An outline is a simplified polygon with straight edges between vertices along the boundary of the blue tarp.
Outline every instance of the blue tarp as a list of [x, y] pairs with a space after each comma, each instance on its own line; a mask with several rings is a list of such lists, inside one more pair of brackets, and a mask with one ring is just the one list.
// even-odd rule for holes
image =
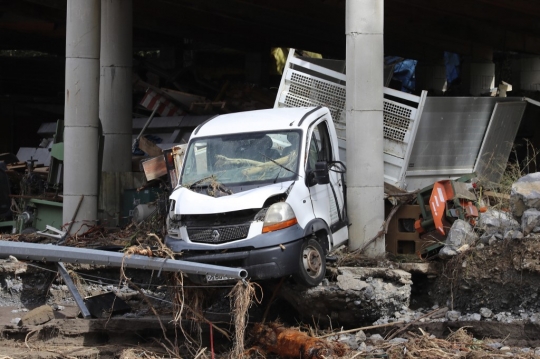
[[446, 77], [448, 85], [452, 84], [460, 75], [459, 70], [460, 62], [460, 58], [458, 54], [449, 52], [444, 52], [444, 61], [446, 69]]
[[392, 79], [395, 80], [400, 81], [402, 85], [401, 91], [409, 93], [414, 92], [415, 88], [415, 69], [417, 64], [417, 60], [408, 59], [404, 59], [399, 57], [391, 56], [386, 56], [385, 59], [385, 64], [388, 65], [395, 64]]
[[[395, 56], [387, 56], [385, 59], [385, 65], [394, 65], [393, 75], [392, 79], [402, 82], [401, 91], [411, 93], [415, 91], [416, 80], [415, 71], [417, 64], [417, 60], [405, 59]], [[460, 57], [458, 54], [449, 52], [444, 52], [444, 61], [446, 72], [447, 85], [450, 86], [460, 75]]]
[[417, 64], [417, 60], [407, 59], [399, 63], [394, 67], [394, 74], [393, 78], [401, 81], [402, 85], [402, 91], [410, 93], [414, 91], [416, 83], [415, 73], [415, 69]]

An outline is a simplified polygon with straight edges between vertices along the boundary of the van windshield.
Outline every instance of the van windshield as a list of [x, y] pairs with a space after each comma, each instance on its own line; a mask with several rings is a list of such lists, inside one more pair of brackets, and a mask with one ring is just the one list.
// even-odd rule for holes
[[286, 130], [282, 131], [246, 133], [199, 138], [191, 141], [184, 160], [184, 166], [180, 182], [180, 186], [189, 187], [200, 184], [211, 185], [212, 180], [226, 186], [273, 183], [296, 179], [298, 171], [298, 156], [301, 131]]

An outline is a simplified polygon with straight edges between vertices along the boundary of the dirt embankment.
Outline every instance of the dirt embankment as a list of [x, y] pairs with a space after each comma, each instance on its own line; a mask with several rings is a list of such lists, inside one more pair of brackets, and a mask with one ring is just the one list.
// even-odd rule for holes
[[440, 305], [447, 305], [455, 310], [467, 312], [477, 312], [483, 307], [488, 308], [495, 312], [506, 311], [518, 315], [522, 311], [536, 312], [540, 311], [540, 302], [537, 297], [540, 292], [540, 235], [532, 235], [518, 240], [501, 241], [489, 246], [481, 246], [455, 257], [443, 265], [443, 272], [439, 279], [433, 283], [432, 296]]

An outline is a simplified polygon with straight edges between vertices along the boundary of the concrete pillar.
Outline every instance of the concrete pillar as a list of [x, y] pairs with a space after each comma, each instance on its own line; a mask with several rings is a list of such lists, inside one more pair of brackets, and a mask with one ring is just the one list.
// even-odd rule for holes
[[468, 86], [471, 96], [478, 96], [489, 93], [491, 89], [495, 87], [495, 65], [493, 62], [493, 49], [484, 47], [479, 44], [474, 44], [472, 48], [472, 57], [470, 61], [463, 64], [463, 82], [465, 86]]
[[0, 122], [0, 153], [17, 153], [18, 148], [14, 142], [17, 137], [16, 135], [14, 109], [13, 101], [10, 97], [5, 97], [0, 100], [0, 118], [2, 119]]
[[416, 88], [423, 90], [428, 90], [436, 96], [440, 96], [444, 95], [446, 80], [446, 70], [443, 59], [441, 57], [440, 61], [434, 62], [419, 61], [416, 67], [415, 75], [416, 77]]
[[[349, 229], [349, 246], [351, 250], [361, 248], [380, 231], [384, 220], [384, 179], [383, 156], [383, 82], [384, 60], [383, 33], [384, 0], [346, 0], [346, 86], [347, 160], [348, 212], [351, 225]], [[383, 236], [366, 248], [365, 254], [371, 257], [377, 257], [385, 254], [385, 242]]]
[[262, 57], [263, 55], [259, 52], [246, 53], [245, 66], [246, 82], [260, 84], [262, 73]]
[[[98, 127], [99, 123], [98, 110], [100, 35], [100, 0], [67, 0], [66, 48], [64, 155], [63, 223], [71, 222], [82, 196], [84, 197], [77, 212], [76, 222], [84, 221], [89, 226], [93, 225], [97, 217], [98, 173]], [[74, 223], [70, 232], [75, 232], [81, 228], [81, 223]]]
[[519, 75], [518, 81], [512, 84], [515, 89], [520, 89], [526, 91], [540, 91], [540, 57], [528, 56], [523, 55], [519, 60], [520, 65], [517, 72]]
[[132, 0], [101, 0], [101, 46], [99, 104], [99, 115], [103, 127], [104, 143], [102, 172], [131, 172], [132, 118]]

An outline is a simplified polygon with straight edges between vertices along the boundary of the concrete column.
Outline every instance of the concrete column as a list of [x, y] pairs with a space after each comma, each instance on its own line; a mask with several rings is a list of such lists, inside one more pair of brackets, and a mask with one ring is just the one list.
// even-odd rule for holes
[[472, 56], [470, 63], [466, 62], [463, 65], [463, 82], [466, 89], [468, 85], [471, 96], [478, 96], [489, 93], [491, 89], [495, 87], [495, 65], [493, 62], [493, 49], [484, 47], [479, 44], [473, 44], [472, 51], [471, 50]]
[[102, 168], [102, 172], [131, 172], [132, 117], [132, 0], [101, 0], [101, 46], [99, 104], [99, 115], [103, 127], [104, 145]]
[[515, 72], [518, 74], [518, 81], [512, 84], [515, 89], [520, 89], [526, 91], [540, 91], [540, 57], [537, 57], [522, 55], [518, 61], [519, 61], [520, 66], [516, 68], [519, 69]]
[[[380, 231], [384, 218], [384, 178], [383, 155], [383, 81], [384, 59], [383, 34], [384, 0], [346, 0], [346, 86], [347, 160], [348, 212], [351, 225], [349, 229], [349, 246], [351, 250], [361, 248]], [[371, 257], [385, 255], [385, 242], [383, 237], [367, 247], [365, 254]]]
[[[100, 0], [67, 0], [67, 7], [65, 99], [64, 158], [63, 223], [71, 222], [83, 194], [84, 198], [79, 207], [75, 221], [93, 225], [97, 217], [98, 173], [98, 127], [99, 123], [98, 110], [100, 35]], [[81, 228], [81, 223], [74, 223], [70, 232], [75, 232]]]
[[446, 80], [446, 70], [442, 56], [440, 61], [428, 63], [424, 61], [419, 61], [417, 65], [415, 70], [416, 84], [416, 89], [424, 89], [429, 90], [436, 96], [440, 96], [444, 95]]

